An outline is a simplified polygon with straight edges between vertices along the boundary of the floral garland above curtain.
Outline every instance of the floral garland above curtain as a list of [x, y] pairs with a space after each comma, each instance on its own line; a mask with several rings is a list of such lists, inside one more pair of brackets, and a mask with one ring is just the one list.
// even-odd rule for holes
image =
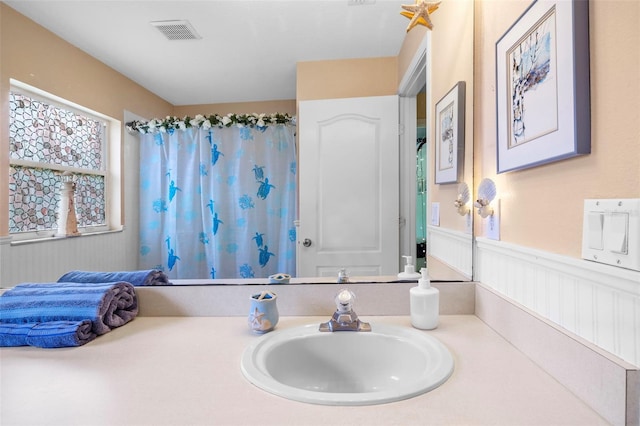
[[291, 125], [295, 125], [295, 118], [287, 113], [257, 114], [258, 113], [246, 114], [236, 114], [230, 113], [224, 116], [215, 114], [207, 116], [199, 114], [192, 118], [186, 115], [183, 119], [173, 116], [168, 116], [164, 119], [152, 119], [148, 122], [140, 121], [133, 121], [125, 124], [129, 132], [138, 132], [142, 134], [159, 132], [164, 133], [173, 133], [176, 129], [183, 130], [193, 127], [207, 129], [213, 127], [221, 128], [234, 126], [241, 127], [248, 127], [265, 128], [270, 125], [276, 125], [280, 124]]

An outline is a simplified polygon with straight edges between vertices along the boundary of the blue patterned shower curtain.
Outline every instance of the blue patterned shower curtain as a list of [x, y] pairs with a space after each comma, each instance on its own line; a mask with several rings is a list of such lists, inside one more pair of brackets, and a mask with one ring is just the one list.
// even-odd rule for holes
[[140, 268], [161, 268], [172, 279], [202, 278], [257, 278], [279, 273], [295, 274], [296, 160], [294, 132], [291, 126], [275, 125], [267, 127], [254, 127], [194, 128], [140, 135]]

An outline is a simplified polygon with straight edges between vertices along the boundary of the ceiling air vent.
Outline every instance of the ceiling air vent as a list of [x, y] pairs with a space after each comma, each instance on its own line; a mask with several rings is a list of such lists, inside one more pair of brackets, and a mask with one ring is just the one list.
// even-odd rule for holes
[[188, 40], [201, 39], [201, 37], [195, 30], [189, 22], [185, 20], [169, 20], [165, 21], [154, 21], [150, 24], [154, 26], [170, 40]]

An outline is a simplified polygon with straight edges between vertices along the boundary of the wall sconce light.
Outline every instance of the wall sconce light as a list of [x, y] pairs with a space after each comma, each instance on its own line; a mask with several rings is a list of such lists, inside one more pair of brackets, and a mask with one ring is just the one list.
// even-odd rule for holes
[[495, 183], [491, 179], [485, 178], [481, 182], [478, 188], [478, 198], [475, 202], [474, 205], [477, 209], [478, 214], [483, 218], [493, 215], [494, 211], [490, 204], [494, 199], [496, 195], [496, 190]]
[[470, 193], [469, 188], [466, 182], [462, 182], [458, 187], [458, 195], [456, 200], [453, 205], [456, 207], [457, 211], [461, 216], [465, 216], [469, 213], [470, 209], [467, 203], [469, 202], [470, 198]]

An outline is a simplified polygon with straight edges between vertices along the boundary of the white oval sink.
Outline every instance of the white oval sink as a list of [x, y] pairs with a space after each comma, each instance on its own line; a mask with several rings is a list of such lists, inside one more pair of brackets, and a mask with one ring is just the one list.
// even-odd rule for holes
[[311, 325], [279, 330], [263, 336], [246, 348], [241, 361], [241, 368], [244, 375], [251, 383], [270, 393], [293, 400], [310, 403], [333, 405], [367, 405], [391, 402], [409, 398], [430, 391], [445, 382], [452, 374], [454, 363], [450, 352], [441, 342], [426, 333], [411, 328], [380, 324], [372, 324], [372, 332], [339, 331], [335, 332], [319, 332], [317, 323]]

